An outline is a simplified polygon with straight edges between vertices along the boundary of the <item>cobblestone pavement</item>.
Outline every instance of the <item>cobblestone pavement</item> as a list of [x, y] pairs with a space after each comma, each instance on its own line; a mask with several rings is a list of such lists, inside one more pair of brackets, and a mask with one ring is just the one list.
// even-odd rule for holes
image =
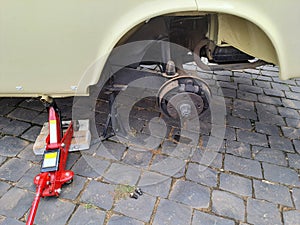
[[[166, 224], [175, 225], [244, 225], [248, 224], [265, 225], [273, 225], [277, 224], [294, 225], [300, 224], [300, 183], [299, 179], [300, 163], [300, 80], [281, 81], [278, 77], [278, 68], [266, 66], [258, 70], [246, 70], [242, 72], [230, 72], [200, 73], [213, 88], [217, 80], [222, 89], [225, 99], [227, 112], [225, 137], [212, 137], [209, 121], [205, 118], [201, 119], [201, 129], [200, 140], [195, 149], [184, 138], [179, 150], [173, 151], [178, 146], [177, 137], [179, 128], [177, 123], [161, 116], [152, 98], [148, 98], [138, 102], [130, 114], [132, 128], [134, 135], [140, 139], [149, 137], [149, 124], [155, 116], [165, 120], [167, 136], [156, 146], [126, 145], [121, 141], [113, 138], [102, 143], [94, 143], [88, 151], [69, 154], [68, 167], [76, 173], [73, 183], [63, 188], [60, 198], [46, 198], [41, 200], [35, 222], [42, 225], [53, 224], [68, 224], [147, 225], [151, 224], [156, 225]], [[47, 121], [47, 114], [37, 99], [3, 98], [0, 101], [0, 224], [24, 224], [34, 196], [33, 177], [39, 173], [41, 157], [33, 154], [32, 147], [43, 123]], [[96, 105], [95, 119], [98, 131], [105, 121], [107, 114], [107, 101], [99, 98]], [[57, 100], [63, 112], [63, 118], [67, 119], [71, 117], [73, 98]], [[222, 145], [218, 152], [210, 151], [205, 147], [209, 138], [222, 139]], [[126, 197], [133, 186], [140, 186], [145, 193], [138, 200]], [[213, 155], [212, 162], [203, 158], [204, 153]], [[152, 142], [157, 143], [154, 134]], [[189, 64], [191, 70], [195, 66]]]

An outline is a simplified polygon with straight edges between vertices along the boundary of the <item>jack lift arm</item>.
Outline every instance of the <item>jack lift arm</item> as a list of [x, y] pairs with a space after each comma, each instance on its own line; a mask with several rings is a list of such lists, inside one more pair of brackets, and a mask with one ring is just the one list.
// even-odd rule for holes
[[72, 183], [74, 174], [73, 171], [65, 170], [68, 153], [73, 135], [73, 123], [71, 122], [68, 128], [63, 135], [62, 126], [59, 109], [58, 108], [54, 101], [48, 105], [49, 123], [49, 133], [46, 139], [46, 149], [43, 156], [43, 160], [40, 174], [36, 175], [34, 179], [34, 183], [36, 186], [36, 193], [27, 221], [26, 225], [31, 225], [34, 223], [34, 219], [37, 212], [39, 202], [41, 197], [60, 196], [62, 185]]

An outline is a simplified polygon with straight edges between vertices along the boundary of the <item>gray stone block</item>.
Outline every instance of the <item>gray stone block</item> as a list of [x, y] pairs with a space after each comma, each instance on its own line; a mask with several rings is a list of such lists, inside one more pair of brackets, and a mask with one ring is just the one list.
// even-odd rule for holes
[[194, 214], [193, 218], [192, 225], [228, 225], [233, 225], [236, 223], [232, 220], [231, 220], [220, 217], [206, 213], [198, 211], [195, 211]]
[[283, 212], [283, 215], [284, 225], [300, 225], [300, 212], [295, 210], [291, 210], [293, 211], [289, 211]]
[[216, 171], [209, 168], [205, 166], [199, 165], [194, 163], [190, 163], [188, 166], [188, 167], [186, 175], [186, 179], [194, 181], [198, 183], [206, 185], [212, 187], [216, 187], [217, 185], [217, 178], [218, 174]]
[[292, 189], [292, 194], [296, 209], [299, 210], [300, 210], [300, 189], [296, 188]]
[[277, 150], [288, 152], [294, 153], [294, 149], [291, 140], [287, 139], [288, 138], [280, 137], [270, 136], [269, 139], [270, 145], [272, 149]]
[[153, 211], [156, 200], [156, 198], [145, 194], [136, 199], [131, 198], [123, 199], [119, 200], [115, 205], [114, 211], [118, 212], [126, 216], [146, 222], [149, 222]]
[[144, 225], [144, 223], [142, 222], [129, 217], [117, 215], [113, 215], [109, 220], [107, 224], [108, 225]]
[[179, 180], [174, 184], [174, 186], [170, 194], [170, 195], [169, 199], [181, 203], [185, 204], [194, 208], [207, 208], [209, 207], [210, 197], [210, 189], [201, 185], [189, 181], [185, 181]]
[[253, 132], [242, 130], [238, 130], [237, 133], [237, 137], [238, 141], [254, 145], [268, 147], [268, 141], [266, 135], [261, 134]]
[[217, 214], [220, 215], [235, 219], [237, 220], [244, 221], [245, 215], [245, 206], [244, 201], [240, 198], [230, 193], [222, 191], [214, 190], [212, 193], [212, 211]]
[[0, 178], [2, 178], [2, 179], [15, 182], [19, 180], [26, 172], [31, 166], [29, 162], [27, 161], [16, 158], [13, 158], [9, 160], [4, 164], [0, 167]]
[[107, 180], [112, 183], [119, 184], [119, 183], [123, 184], [136, 185], [141, 173], [141, 169], [126, 165], [118, 163], [112, 163], [108, 170], [105, 172], [104, 177]]
[[282, 225], [281, 220], [280, 213], [276, 205], [265, 201], [249, 198], [247, 204], [247, 221], [252, 224], [267, 225], [271, 225], [269, 224], [276, 225]]
[[111, 208], [113, 204], [114, 190], [114, 186], [112, 185], [101, 183], [102, 182], [91, 181], [87, 187], [86, 187], [81, 196], [81, 201], [88, 204], [91, 204], [104, 209], [107, 210], [111, 209]]
[[28, 145], [29, 145], [29, 142], [23, 140], [15, 137], [10, 136], [6, 136], [1, 139], [0, 140], [0, 147], [1, 145], [0, 151], [0, 155], [10, 157], [16, 156], [21, 151]]
[[1, 207], [0, 208], [0, 214], [8, 217], [17, 218], [21, 218], [29, 209], [34, 198], [34, 195], [31, 193], [22, 189], [14, 187], [7, 192], [1, 197], [0, 202]]
[[234, 141], [227, 141], [226, 152], [227, 153], [247, 158], [251, 158], [251, 152], [250, 145], [246, 143]]
[[293, 207], [293, 203], [292, 202], [290, 193], [288, 188], [284, 186], [280, 185], [273, 184], [262, 181], [260, 181], [254, 180], [254, 186], [255, 196], [257, 199], [266, 200], [273, 203], [282, 205], [284, 206]]
[[227, 191], [243, 196], [252, 196], [252, 184], [251, 180], [246, 178], [235, 175], [221, 173], [220, 178], [220, 189]]
[[153, 225], [163, 225], [161, 224], [170, 225], [176, 225], [191, 224], [192, 210], [191, 208], [175, 202], [163, 199], [162, 199], [159, 204], [157, 210], [157, 212], [154, 218]]
[[279, 166], [266, 163], [263, 163], [264, 175], [264, 176], [266, 180], [280, 183], [288, 185], [291, 185], [300, 186], [300, 182], [299, 179], [298, 174], [296, 171], [289, 168]]
[[225, 156], [224, 168], [225, 170], [234, 172], [240, 174], [245, 175], [251, 177], [262, 178], [262, 175], [261, 166], [259, 162], [254, 160], [246, 159], [234, 156], [228, 155]]
[[68, 224], [71, 225], [84, 225], [82, 224], [96, 225], [103, 224], [103, 223], [105, 219], [105, 212], [94, 208], [86, 208], [83, 206], [79, 206], [76, 210], [74, 214], [72, 216]]
[[273, 164], [284, 166], [287, 166], [287, 162], [286, 157], [283, 151], [277, 150], [275, 150], [271, 148], [267, 148], [255, 146], [253, 146], [252, 149], [254, 159], [259, 161], [272, 163]]

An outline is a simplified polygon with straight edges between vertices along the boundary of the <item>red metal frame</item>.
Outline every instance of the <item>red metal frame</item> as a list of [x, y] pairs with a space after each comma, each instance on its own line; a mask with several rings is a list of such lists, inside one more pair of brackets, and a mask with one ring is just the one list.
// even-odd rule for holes
[[32, 225], [37, 211], [39, 202], [41, 197], [56, 196], [60, 196], [61, 188], [64, 184], [72, 181], [74, 175], [73, 171], [69, 170], [65, 170], [68, 154], [74, 130], [72, 122], [70, 124], [68, 128], [63, 137], [62, 136], [62, 131], [60, 117], [57, 107], [54, 104], [48, 108], [49, 118], [49, 134], [46, 140], [46, 151], [56, 150], [60, 150], [58, 169], [54, 171], [42, 172], [34, 178], [34, 183], [36, 186], [36, 195], [33, 202], [27, 221], [26, 225]]

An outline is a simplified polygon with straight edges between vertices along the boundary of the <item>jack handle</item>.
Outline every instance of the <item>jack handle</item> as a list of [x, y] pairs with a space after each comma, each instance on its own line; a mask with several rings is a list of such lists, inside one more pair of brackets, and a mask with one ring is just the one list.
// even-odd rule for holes
[[35, 217], [38, 207], [40, 200], [41, 197], [43, 197], [42, 195], [43, 191], [45, 188], [47, 184], [47, 177], [48, 177], [47, 173], [43, 173], [37, 176], [41, 177], [40, 178], [38, 186], [37, 184], [36, 194], [34, 200], [33, 200], [31, 209], [27, 220], [26, 225], [33, 225]]

